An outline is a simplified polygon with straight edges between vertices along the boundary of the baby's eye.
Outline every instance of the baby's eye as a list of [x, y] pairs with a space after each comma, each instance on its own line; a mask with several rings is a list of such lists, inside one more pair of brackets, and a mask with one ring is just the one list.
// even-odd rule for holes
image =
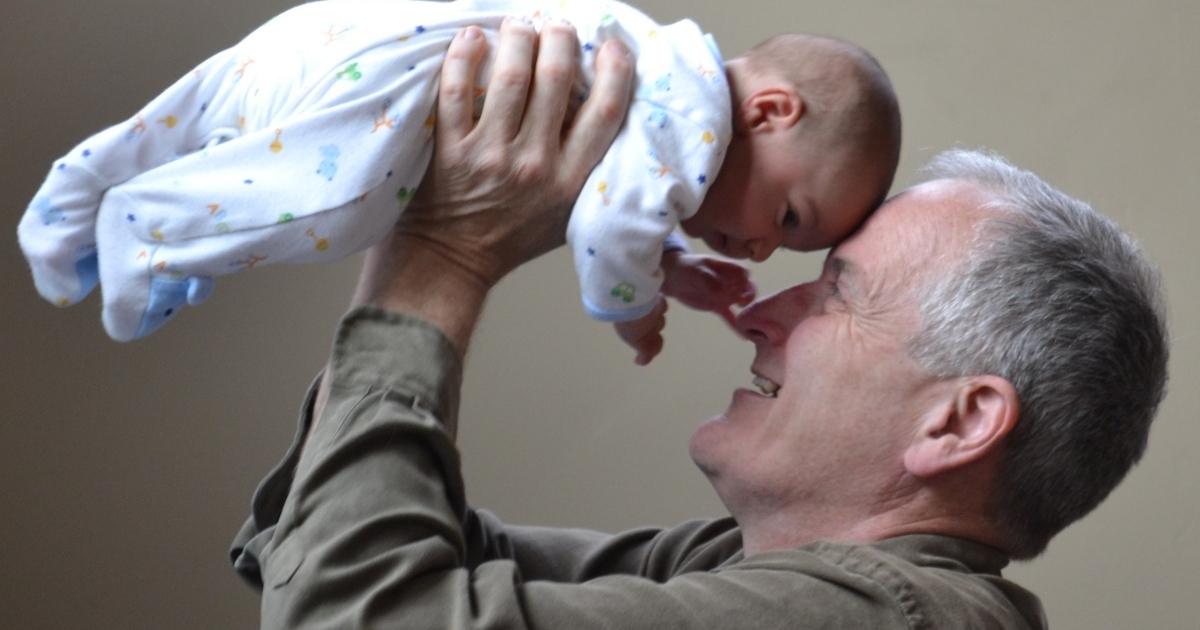
[[799, 215], [790, 205], [785, 211], [781, 223], [782, 227], [796, 227], [799, 223]]

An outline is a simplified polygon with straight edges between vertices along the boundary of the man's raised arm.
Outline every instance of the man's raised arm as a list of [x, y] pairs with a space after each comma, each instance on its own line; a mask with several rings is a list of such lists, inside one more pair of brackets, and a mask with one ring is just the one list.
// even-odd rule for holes
[[588, 99], [577, 113], [569, 129], [562, 131], [575, 65], [577, 43], [574, 29], [564, 24], [546, 23], [540, 36], [525, 22], [510, 19], [501, 29], [502, 38], [481, 118], [475, 125], [472, 115], [475, 72], [485, 53], [486, 43], [480, 30], [468, 27], [450, 46], [442, 74], [437, 115], [436, 146], [432, 164], [416, 196], [391, 237], [372, 249], [366, 260], [353, 304], [372, 304], [424, 318], [443, 330], [460, 354], [464, 353], [487, 292], [510, 270], [564, 243], [566, 226], [572, 206], [593, 166], [599, 161], [619, 129], [632, 87], [632, 60], [624, 46], [612, 40], [597, 55], [596, 79]]

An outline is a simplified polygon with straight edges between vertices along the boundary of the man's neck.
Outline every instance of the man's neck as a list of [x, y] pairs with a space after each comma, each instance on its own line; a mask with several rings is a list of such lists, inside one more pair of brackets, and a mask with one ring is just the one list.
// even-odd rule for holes
[[927, 534], [951, 536], [999, 547], [1000, 537], [994, 527], [979, 515], [984, 513], [971, 504], [971, 509], [964, 509], [965, 504], [921, 493], [903, 502], [885, 505], [806, 506], [791, 510], [779, 509], [757, 515], [734, 515], [742, 531], [744, 553], [747, 557], [767, 551], [792, 549], [820, 540], [870, 544], [894, 537], [913, 534]]

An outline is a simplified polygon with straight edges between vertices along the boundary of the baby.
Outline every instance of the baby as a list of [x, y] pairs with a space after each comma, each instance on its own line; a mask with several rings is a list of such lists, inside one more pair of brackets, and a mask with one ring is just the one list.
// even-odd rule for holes
[[851, 231], [887, 194], [899, 149], [899, 112], [887, 77], [868, 54], [845, 42], [804, 35], [780, 35], [724, 65], [714, 42], [689, 20], [662, 27], [628, 5], [580, 0], [461, 0], [452, 3], [385, 0], [331, 0], [301, 5], [274, 18], [235, 46], [207, 60], [127, 121], [91, 137], [56, 163], [19, 225], [20, 241], [41, 296], [65, 307], [102, 285], [104, 328], [121, 342], [154, 332], [185, 305], [203, 302], [218, 275], [269, 263], [331, 261], [366, 248], [385, 235], [412, 197], [431, 158], [437, 80], [445, 48], [462, 27], [478, 25], [491, 40], [505, 16], [567, 20], [577, 28], [582, 46], [579, 76], [590, 85], [593, 49], [608, 38], [619, 37], [636, 55], [638, 88], [620, 135], [586, 183], [567, 228], [587, 313], [613, 323], [644, 364], [658, 351], [651, 342], [661, 324], [663, 294], [724, 315], [753, 298], [753, 288], [742, 266], [716, 258], [690, 255], [675, 227], [728, 257], [763, 261], [779, 246], [800, 250], [824, 249]]

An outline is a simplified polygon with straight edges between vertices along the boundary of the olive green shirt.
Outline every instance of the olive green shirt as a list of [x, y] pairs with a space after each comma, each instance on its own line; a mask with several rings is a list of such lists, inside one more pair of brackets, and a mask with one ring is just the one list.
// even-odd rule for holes
[[323, 419], [301, 450], [311, 417], [315, 385], [303, 410], [297, 441], [281, 465], [264, 480], [254, 498], [253, 515], [239, 533], [230, 554], [239, 573], [262, 592], [262, 628], [594, 629], [901, 628], [1045, 628], [1044, 616], [1038, 598], [1000, 576], [1009, 559], [999, 550], [970, 541], [935, 535], [907, 535], [868, 545], [825, 541], [744, 558], [737, 524], [731, 519], [697, 520], [669, 529], [646, 528], [612, 535], [580, 530], [507, 526], [488, 513], [468, 508], [454, 438], [462, 369], [457, 352], [435, 327], [417, 318], [367, 307], [354, 310], [344, 318], [336, 338], [330, 372], [331, 393]]

